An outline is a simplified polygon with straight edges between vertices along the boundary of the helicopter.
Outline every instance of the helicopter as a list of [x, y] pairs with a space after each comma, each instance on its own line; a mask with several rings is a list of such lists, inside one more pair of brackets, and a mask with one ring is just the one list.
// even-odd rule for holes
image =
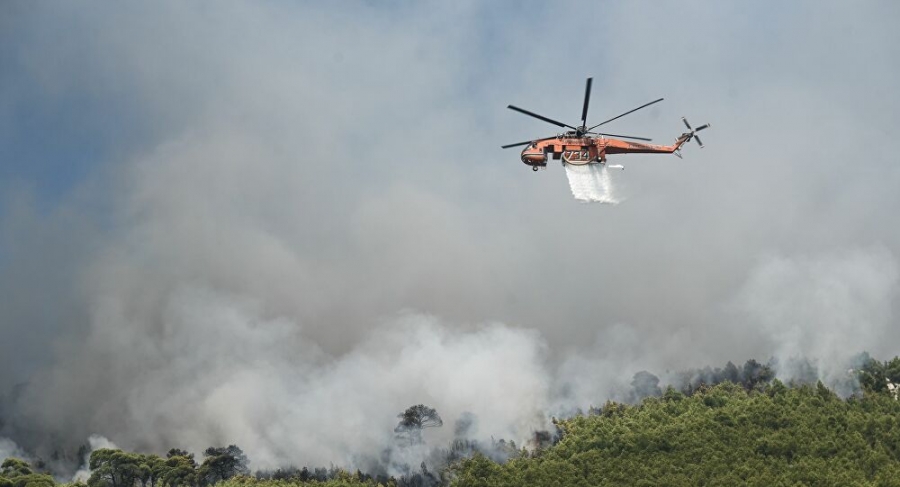
[[[593, 78], [587, 78], [581, 122], [577, 127], [557, 121], [513, 105], [507, 105], [509, 109], [570, 130], [558, 135], [500, 146], [504, 149], [521, 146], [527, 146], [522, 150], [521, 157], [522, 162], [531, 166], [534, 171], [547, 165], [548, 154], [552, 154], [554, 160], [562, 160], [563, 164], [578, 165], [597, 164], [606, 165], [608, 154], [645, 153], [672, 153], [679, 157], [682, 145], [694, 139], [702, 149], [703, 145], [697, 133], [710, 127], [709, 123], [693, 128], [683, 116], [682, 120], [688, 131], [680, 135], [673, 145], [658, 145], [627, 141], [622, 139], [629, 139], [646, 142], [651, 142], [650, 138], [594, 132], [596, 128], [664, 100], [660, 98], [645, 104], [590, 127], [586, 125]], [[622, 165], [608, 165], [609, 168], [624, 169]]]

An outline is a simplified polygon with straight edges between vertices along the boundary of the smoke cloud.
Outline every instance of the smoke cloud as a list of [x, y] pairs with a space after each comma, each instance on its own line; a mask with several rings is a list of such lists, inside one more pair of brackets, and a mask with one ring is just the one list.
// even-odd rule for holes
[[[840, 381], [848, 360], [863, 349], [880, 359], [898, 354], [898, 281], [900, 166], [886, 138], [900, 130], [895, 2], [744, 5], [692, 2], [666, 6], [629, 3], [598, 9], [590, 1], [512, 9], [502, 3], [300, 5], [235, 1], [205, 5], [179, 3], [47, 5], [9, 2], [0, 6], [0, 250], [0, 435], [46, 457], [56, 448], [75, 449], [93, 433], [124, 448], [154, 451], [238, 444], [258, 469], [293, 464], [382, 465], [381, 451], [406, 459], [395, 444], [396, 415], [413, 403], [437, 408], [446, 424], [423, 433], [428, 446], [450, 442], [458, 420], [466, 438], [524, 440], [547, 425], [548, 417], [631, 396], [635, 372], [671, 371], [751, 358], [776, 360], [780, 377], [790, 378], [795, 357], [811, 358], [823, 379]], [[510, 102], [564, 122], [578, 118], [586, 76], [595, 78], [589, 123], [663, 96], [666, 102], [616, 121], [616, 132], [672, 139], [681, 132], [680, 117], [715, 126], [704, 134], [705, 149], [685, 147], [683, 161], [667, 156], [621, 156], [629, 171], [614, 174], [616, 206], [578, 204], [554, 167], [534, 174], [501, 144], [552, 134], [556, 128], [503, 109]], [[595, 50], [553, 31], [592, 32]], [[559, 10], [582, 12], [563, 26], [534, 20], [559, 18]]]
[[881, 247], [866, 249], [851, 249], [814, 256], [800, 256], [793, 258], [775, 256], [765, 257], [751, 273], [736, 300], [735, 306], [744, 316], [749, 325], [758, 327], [771, 341], [772, 353], [778, 364], [779, 379], [788, 380], [800, 376], [802, 371], [790, 366], [807, 357], [815, 359], [819, 377], [828, 384], [838, 384], [846, 377], [856, 355], [890, 334], [895, 324], [892, 308], [900, 295], [897, 261], [893, 254]]
[[27, 458], [27, 456], [24, 452], [20, 450], [17, 444], [11, 440], [7, 438], [0, 437], [0, 463], [11, 457], [18, 458]]

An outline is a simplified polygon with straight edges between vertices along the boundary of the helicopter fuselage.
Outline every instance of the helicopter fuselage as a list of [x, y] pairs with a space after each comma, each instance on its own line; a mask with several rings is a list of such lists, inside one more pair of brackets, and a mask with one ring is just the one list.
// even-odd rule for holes
[[535, 168], [545, 167], [549, 156], [556, 160], [561, 160], [565, 163], [575, 165], [582, 165], [594, 163], [605, 163], [607, 154], [642, 153], [673, 153], [689, 138], [689, 134], [684, 134], [676, 140], [675, 144], [666, 146], [633, 142], [610, 138], [589, 136], [563, 135], [553, 138], [536, 141], [526, 147], [521, 154], [522, 162]]

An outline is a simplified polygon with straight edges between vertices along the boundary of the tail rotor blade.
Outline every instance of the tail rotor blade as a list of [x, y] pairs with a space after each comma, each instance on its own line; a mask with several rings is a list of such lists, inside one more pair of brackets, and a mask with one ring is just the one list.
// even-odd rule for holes
[[587, 80], [583, 107], [582, 120], [582, 126], [586, 126], [586, 119], [588, 111], [592, 85], [592, 78], [589, 77]]
[[690, 132], [683, 134], [683, 137], [687, 137], [686, 138], [685, 142], [689, 142], [693, 138], [702, 149], [704, 146], [702, 142], [697, 133], [711, 126], [712, 125], [708, 123], [700, 126], [695, 129], [691, 127], [691, 126], [685, 117], [681, 117], [683, 122]]

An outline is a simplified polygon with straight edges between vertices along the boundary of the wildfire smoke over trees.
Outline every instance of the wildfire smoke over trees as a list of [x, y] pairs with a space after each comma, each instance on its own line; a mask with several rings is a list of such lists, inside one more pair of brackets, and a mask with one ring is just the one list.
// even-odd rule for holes
[[[237, 445], [206, 448], [202, 464], [190, 452], [172, 448], [164, 458], [152, 454], [132, 453], [113, 448], [100, 448], [90, 453], [88, 487], [285, 487], [311, 485], [425, 487], [435, 486], [569, 485], [685, 485], [708, 484], [753, 485], [801, 484], [810, 485], [893, 485], [900, 472], [900, 408], [895, 384], [900, 384], [900, 357], [880, 363], [864, 355], [860, 367], [849, 372], [862, 388], [846, 399], [820, 383], [785, 383], [773, 378], [771, 368], [752, 360], [740, 368], [730, 363], [721, 369], [700, 369], [682, 373], [679, 387], [660, 388], [657, 377], [643, 370], [632, 381], [634, 404], [611, 402], [569, 418], [554, 420], [555, 432], [536, 431], [528, 449], [517, 449], [513, 443], [500, 440], [487, 445], [458, 437], [445, 449], [434, 450], [430, 462], [406, 466], [402, 475], [345, 471], [337, 466], [289, 468], [251, 474], [248, 458]], [[418, 403], [399, 414], [396, 430], [401, 448], [422, 448], [422, 430], [444, 425], [436, 409]], [[57, 487], [43, 461], [7, 458], [0, 469], [0, 487]], [[465, 432], [474, 420], [468, 415], [456, 424], [455, 433]]]

